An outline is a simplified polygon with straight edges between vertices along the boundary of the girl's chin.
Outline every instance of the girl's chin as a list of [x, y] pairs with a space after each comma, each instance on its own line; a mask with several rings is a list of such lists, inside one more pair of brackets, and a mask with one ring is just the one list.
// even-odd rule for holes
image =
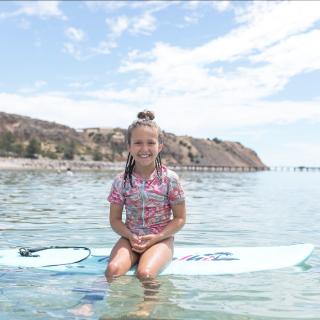
[[136, 161], [141, 162], [152, 162], [156, 160], [150, 157], [144, 158], [137, 157], [136, 160]]
[[139, 158], [139, 159], [134, 160], [136, 161], [136, 164], [138, 164], [142, 166], [149, 166], [154, 165], [155, 161], [154, 159], [148, 158], [142, 158], [144, 159]]

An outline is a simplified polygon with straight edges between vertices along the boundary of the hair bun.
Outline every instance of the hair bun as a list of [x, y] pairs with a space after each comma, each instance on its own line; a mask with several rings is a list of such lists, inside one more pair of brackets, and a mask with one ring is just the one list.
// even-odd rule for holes
[[137, 114], [138, 119], [145, 120], [153, 120], [155, 117], [154, 113], [152, 111], [148, 110], [144, 110], [140, 112], [139, 111], [138, 116]]

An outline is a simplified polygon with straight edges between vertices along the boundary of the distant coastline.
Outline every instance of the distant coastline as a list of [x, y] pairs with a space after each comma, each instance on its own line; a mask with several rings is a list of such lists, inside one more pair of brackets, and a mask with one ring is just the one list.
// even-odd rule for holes
[[119, 170], [124, 169], [125, 163], [121, 162], [108, 162], [98, 161], [64, 160], [42, 159], [14, 158], [10, 157], [0, 157], [0, 170], [41, 170], [61, 172], [65, 171], [69, 168], [73, 171], [106, 170]]
[[[74, 172], [79, 171], [117, 171], [124, 170], [125, 162], [120, 161], [118, 162], [94, 161], [90, 160], [59, 160], [43, 158], [38, 159], [7, 157], [0, 157], [0, 171], [11, 170], [29, 170], [44, 171], [65, 172], [69, 170]], [[212, 166], [190, 165], [183, 166], [179, 165], [171, 165], [167, 165], [175, 170], [200, 171], [240, 171], [240, 172], [269, 170], [269, 167], [247, 167], [225, 166]]]
[[[60, 124], [8, 113], [0, 112], [0, 157], [12, 158], [7, 160], [2, 159], [0, 166], [15, 169], [41, 169], [58, 170], [62, 168], [71, 167], [78, 170], [101, 170], [121, 166], [127, 160], [126, 129], [116, 128], [86, 128], [81, 131]], [[258, 168], [262, 170], [267, 168], [255, 151], [243, 145], [239, 142], [222, 140], [216, 137], [204, 138], [196, 138], [188, 136], [178, 136], [172, 133], [163, 132], [165, 141], [162, 156], [163, 163], [172, 166], [187, 166], [200, 167], [207, 166], [237, 168]]]

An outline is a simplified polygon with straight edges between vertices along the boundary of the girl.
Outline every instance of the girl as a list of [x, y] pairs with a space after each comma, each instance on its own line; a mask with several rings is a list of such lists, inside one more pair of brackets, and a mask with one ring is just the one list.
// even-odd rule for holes
[[[134, 265], [138, 263], [136, 274], [139, 279], [154, 278], [172, 260], [173, 251], [174, 234], [182, 228], [185, 223], [186, 213], [184, 194], [177, 175], [161, 163], [160, 153], [163, 148], [162, 133], [158, 125], [153, 120], [155, 115], [150, 111], [146, 110], [138, 114], [138, 119], [129, 126], [127, 134], [127, 146], [129, 152], [125, 170], [115, 178], [108, 199], [110, 203], [110, 223], [113, 230], [121, 236], [113, 248], [105, 274], [108, 281], [124, 274]], [[126, 220], [123, 224], [122, 217], [123, 206], [126, 211]]]

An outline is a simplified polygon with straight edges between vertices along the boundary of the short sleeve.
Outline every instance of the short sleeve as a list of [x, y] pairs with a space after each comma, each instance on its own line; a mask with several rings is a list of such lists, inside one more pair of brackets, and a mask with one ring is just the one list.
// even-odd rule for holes
[[184, 192], [179, 179], [178, 175], [174, 172], [170, 170], [170, 172], [168, 172], [169, 183], [168, 190], [168, 196], [169, 202], [172, 206], [173, 205], [185, 202], [185, 197]]
[[119, 174], [115, 179], [113, 182], [110, 192], [107, 198], [107, 200], [111, 203], [116, 204], [120, 204], [118, 205], [124, 204], [123, 187], [123, 175], [121, 174]]

